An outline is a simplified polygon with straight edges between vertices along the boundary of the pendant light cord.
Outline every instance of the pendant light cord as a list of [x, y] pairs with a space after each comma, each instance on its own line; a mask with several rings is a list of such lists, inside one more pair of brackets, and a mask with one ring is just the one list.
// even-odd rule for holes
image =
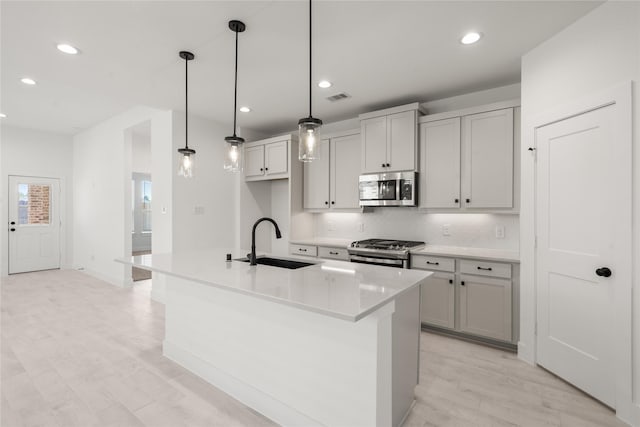
[[185, 58], [185, 115], [185, 148], [189, 149], [188, 148], [188, 64], [189, 60]]
[[233, 136], [236, 137], [236, 127], [237, 105], [237, 93], [238, 71], [238, 32], [239, 31], [235, 30], [235, 75], [234, 98], [234, 119], [233, 132]]
[[312, 118], [312, 0], [309, 0], [309, 117]]

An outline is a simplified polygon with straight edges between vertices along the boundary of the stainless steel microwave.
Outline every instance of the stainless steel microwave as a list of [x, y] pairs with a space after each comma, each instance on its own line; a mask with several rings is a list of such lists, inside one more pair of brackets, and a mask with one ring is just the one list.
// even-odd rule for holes
[[386, 173], [363, 175], [359, 177], [359, 201], [360, 206], [417, 206], [416, 193], [417, 172], [395, 172], [393, 173]]

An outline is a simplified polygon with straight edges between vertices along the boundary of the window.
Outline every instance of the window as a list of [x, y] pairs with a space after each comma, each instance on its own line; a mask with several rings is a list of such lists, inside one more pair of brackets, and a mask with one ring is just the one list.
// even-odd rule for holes
[[50, 222], [50, 205], [51, 201], [49, 185], [35, 184], [18, 184], [19, 197], [18, 198], [18, 225], [32, 225], [43, 224], [48, 225]]

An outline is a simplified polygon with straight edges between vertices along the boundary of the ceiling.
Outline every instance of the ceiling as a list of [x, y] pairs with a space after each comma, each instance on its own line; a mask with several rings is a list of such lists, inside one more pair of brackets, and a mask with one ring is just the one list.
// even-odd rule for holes
[[[241, 19], [248, 27], [240, 36], [238, 104], [252, 107], [252, 113], [239, 113], [238, 125], [268, 134], [296, 129], [298, 119], [308, 115], [308, 3], [304, 1], [1, 1], [1, 48], [0, 111], [8, 116], [1, 123], [5, 124], [73, 134], [139, 104], [165, 109], [184, 110], [184, 62], [178, 56], [179, 50], [191, 50], [197, 58], [189, 64], [190, 112], [231, 126], [233, 110], [234, 33], [227, 28], [228, 19]], [[601, 3], [590, 1], [494, 1], [315, 1], [314, 6], [314, 83], [326, 78], [335, 84], [328, 89], [313, 88], [313, 115], [329, 122], [350, 118], [367, 111], [415, 101], [427, 101], [519, 82], [521, 56]], [[484, 33], [480, 42], [465, 47], [458, 40], [470, 29]], [[82, 52], [72, 57], [56, 50], [56, 43], [69, 42]], [[325, 98], [345, 91], [351, 98], [333, 103]], [[26, 75], [38, 81], [36, 86], [26, 86], [19, 80]]]

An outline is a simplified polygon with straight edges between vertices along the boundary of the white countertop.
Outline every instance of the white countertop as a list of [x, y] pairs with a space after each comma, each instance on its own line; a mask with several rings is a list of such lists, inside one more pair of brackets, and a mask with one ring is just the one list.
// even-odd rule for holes
[[493, 261], [516, 263], [520, 263], [519, 252], [515, 251], [483, 248], [459, 247], [447, 246], [436, 246], [428, 245], [421, 249], [410, 252], [416, 254], [440, 256], [445, 256], [463, 258], [488, 260]]
[[323, 237], [316, 237], [318, 238], [298, 239], [293, 239], [288, 243], [295, 244], [307, 245], [327, 247], [344, 248], [348, 248], [354, 239], [329, 238]]
[[427, 271], [403, 269], [304, 257], [277, 257], [317, 263], [313, 265], [295, 270], [262, 265], [251, 266], [246, 262], [235, 261], [225, 262], [226, 254], [231, 253], [233, 258], [244, 258], [248, 251], [244, 250], [214, 249], [180, 254], [158, 254], [137, 256], [115, 260], [122, 263], [184, 279], [280, 303], [350, 321], [356, 321], [375, 311], [406, 291], [421, 284], [432, 273]]

